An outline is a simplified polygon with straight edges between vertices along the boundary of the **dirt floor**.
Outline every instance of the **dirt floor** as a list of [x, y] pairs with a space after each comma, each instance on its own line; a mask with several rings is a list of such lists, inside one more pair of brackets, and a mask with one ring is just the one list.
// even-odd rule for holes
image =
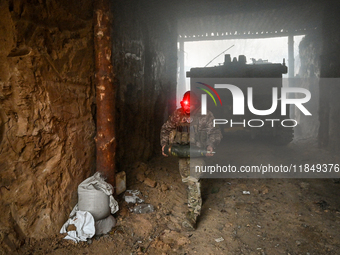
[[[127, 204], [120, 195], [120, 211], [116, 214], [117, 226], [107, 235], [95, 238], [90, 241], [77, 244], [63, 238], [61, 234], [52, 239], [43, 240], [39, 242], [29, 240], [18, 253], [23, 254], [216, 254], [306, 254], [314, 255], [325, 254], [340, 254], [340, 206], [339, 202], [340, 184], [338, 179], [302, 179], [254, 178], [250, 179], [240, 178], [202, 179], [203, 207], [196, 231], [190, 232], [183, 230], [181, 226], [187, 208], [185, 186], [181, 181], [176, 158], [165, 158], [160, 156], [154, 158], [146, 164], [140, 163], [131, 168], [127, 181], [128, 189], [141, 191], [143, 199], [155, 207], [155, 212], [138, 215], [130, 211], [135, 204]], [[313, 141], [296, 141], [285, 147], [274, 146], [265, 141], [251, 141], [246, 138], [229, 138], [227, 143], [220, 146], [215, 156], [225, 157], [228, 162], [237, 165], [244, 164], [248, 165], [273, 162], [277, 164], [334, 162], [340, 164], [339, 157], [317, 149]], [[152, 181], [156, 181], [156, 187], [152, 188]], [[251, 194], [242, 194], [247, 190]]]

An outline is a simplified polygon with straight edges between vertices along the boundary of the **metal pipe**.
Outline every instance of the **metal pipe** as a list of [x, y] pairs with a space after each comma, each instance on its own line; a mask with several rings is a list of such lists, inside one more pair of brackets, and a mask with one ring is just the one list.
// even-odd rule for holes
[[111, 28], [110, 15], [109, 0], [94, 0], [94, 37], [95, 59], [95, 80], [94, 78], [96, 89], [96, 104], [97, 108], [96, 113], [97, 132], [95, 140], [96, 142], [96, 169], [106, 177], [106, 181], [115, 187], [115, 158], [116, 150], [115, 127], [115, 95], [116, 91], [114, 81], [113, 67], [111, 58], [112, 46], [110, 30]]
[[[193, 145], [185, 145], [174, 144], [170, 145], [166, 145], [164, 148], [164, 153], [169, 156], [182, 157], [187, 158], [192, 157], [190, 158], [198, 157], [202, 157], [206, 155], [208, 153], [208, 151], [204, 149], [201, 149]], [[210, 153], [214, 154], [216, 152], [209, 152]]]

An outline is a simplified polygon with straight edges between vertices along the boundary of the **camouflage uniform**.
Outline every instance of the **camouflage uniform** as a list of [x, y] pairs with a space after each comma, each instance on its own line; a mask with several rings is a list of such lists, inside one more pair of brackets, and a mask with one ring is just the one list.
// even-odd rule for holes
[[[208, 110], [206, 115], [201, 115], [201, 109], [199, 108], [195, 110], [190, 114], [186, 114], [182, 108], [179, 108], [170, 116], [166, 123], [164, 123], [161, 129], [161, 146], [169, 144], [193, 144], [200, 148], [205, 149], [209, 146], [215, 148], [221, 140], [222, 136], [220, 129], [212, 126], [214, 117], [212, 113]], [[190, 163], [193, 168], [198, 165], [200, 166], [204, 166], [204, 160], [201, 158], [179, 158], [179, 170], [182, 178], [182, 182], [186, 183], [188, 187], [188, 196], [189, 218], [193, 219], [194, 224], [198, 215], [200, 214], [202, 203], [200, 184], [200, 174], [195, 173], [195, 169], [190, 169]]]

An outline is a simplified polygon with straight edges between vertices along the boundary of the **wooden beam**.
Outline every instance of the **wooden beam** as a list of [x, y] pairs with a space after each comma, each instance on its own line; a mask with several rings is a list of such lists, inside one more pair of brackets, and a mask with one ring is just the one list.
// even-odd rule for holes
[[295, 71], [294, 70], [295, 61], [294, 58], [294, 35], [290, 34], [288, 37], [288, 78], [293, 78], [294, 76]]
[[[176, 9], [176, 16], [180, 18], [183, 17], [200, 17], [214, 15], [222, 15], [244, 13], [261, 12], [263, 11], [276, 9], [277, 10], [284, 9], [288, 7], [299, 10], [300, 9], [304, 9], [312, 5], [321, 4], [319, 0], [300, 0], [296, 1], [268, 0], [242, 0], [244, 1], [236, 0], [218, 0], [214, 1], [198, 0], [179, 1], [178, 6], [181, 6]], [[172, 6], [176, 6], [176, 4], [172, 4]], [[164, 5], [162, 1], [159, 2]]]
[[96, 165], [97, 171], [102, 173], [106, 177], [106, 181], [115, 187], [115, 159], [116, 149], [115, 126], [115, 99], [116, 87], [115, 89], [113, 70], [111, 57], [112, 47], [110, 28], [111, 28], [110, 15], [109, 0], [94, 0], [94, 35], [95, 57], [95, 72], [96, 100], [97, 111], [96, 112], [97, 121], [96, 148]]
[[177, 88], [177, 99], [181, 100], [183, 95], [186, 91], [186, 83], [185, 64], [185, 55], [184, 46], [184, 42], [183, 40], [179, 40], [179, 52], [178, 56], [179, 60], [179, 69], [180, 67], [179, 78]]

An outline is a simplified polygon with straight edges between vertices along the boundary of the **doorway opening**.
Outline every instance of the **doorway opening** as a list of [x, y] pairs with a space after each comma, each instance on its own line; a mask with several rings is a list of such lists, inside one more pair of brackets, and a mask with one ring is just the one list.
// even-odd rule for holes
[[[238, 39], [207, 41], [186, 41], [178, 42], [178, 63], [177, 86], [177, 108], [185, 91], [190, 90], [190, 79], [186, 77], [186, 72], [195, 67], [211, 67], [223, 64], [224, 60], [224, 54], [230, 54], [232, 58], [241, 55], [245, 55], [247, 59], [247, 64], [251, 64], [253, 60], [258, 61], [262, 61], [272, 63], [283, 63], [284, 60], [287, 65], [288, 63], [288, 37], [276, 37], [272, 38], [248, 39]], [[292, 76], [295, 77], [299, 72], [300, 64], [299, 49], [299, 45], [304, 36], [305, 35], [293, 36], [294, 71]], [[289, 74], [284, 74], [282, 78], [287, 78]]]

